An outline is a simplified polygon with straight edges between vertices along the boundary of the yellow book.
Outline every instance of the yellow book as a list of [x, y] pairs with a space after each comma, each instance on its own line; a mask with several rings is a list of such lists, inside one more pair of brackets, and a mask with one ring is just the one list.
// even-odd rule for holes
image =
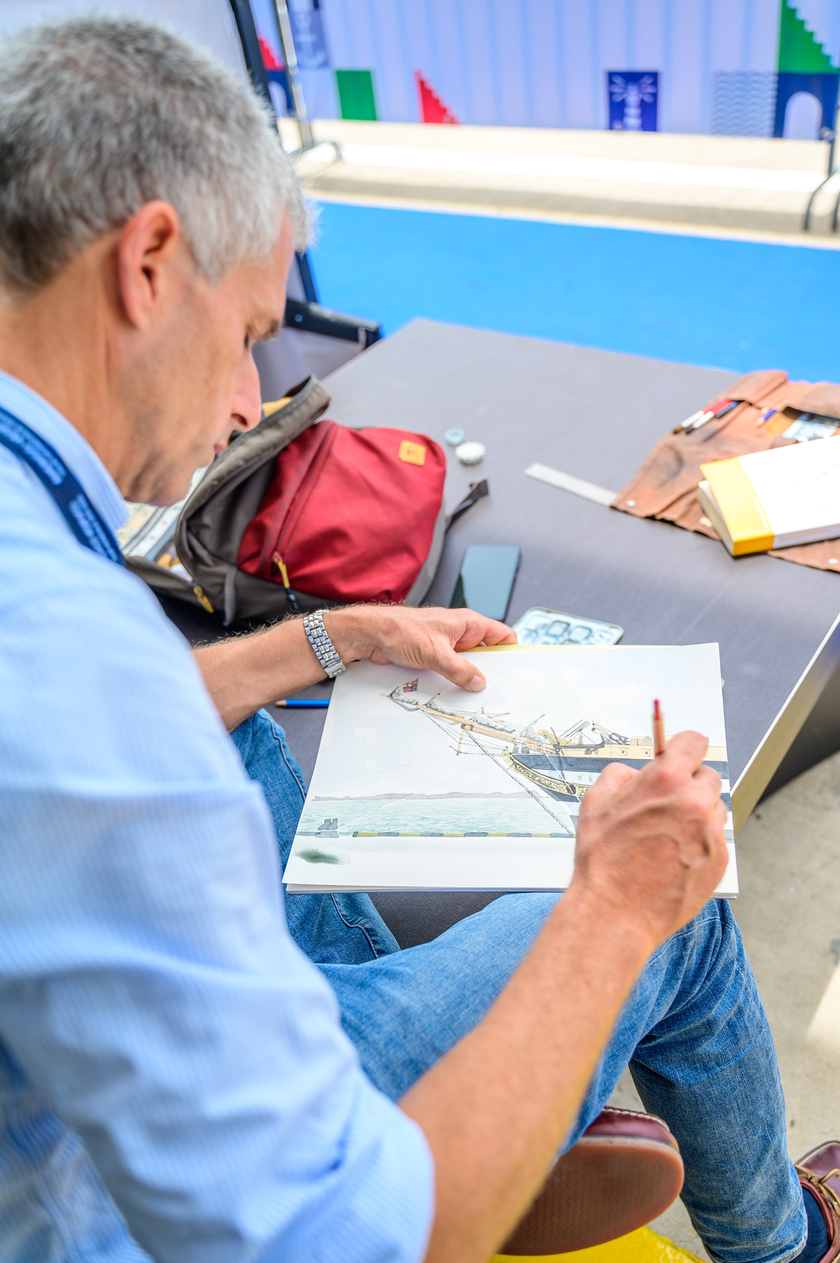
[[698, 485], [698, 498], [708, 518], [733, 556], [808, 543], [840, 536], [840, 438], [826, 438], [709, 463], [701, 466], [705, 479]]

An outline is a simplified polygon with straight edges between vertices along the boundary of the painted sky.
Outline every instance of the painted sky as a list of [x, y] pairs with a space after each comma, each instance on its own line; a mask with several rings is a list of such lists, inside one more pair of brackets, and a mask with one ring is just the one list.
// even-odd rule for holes
[[[489, 687], [481, 694], [467, 694], [431, 672], [420, 673], [417, 699], [427, 701], [434, 695], [444, 708], [506, 713], [506, 721], [519, 726], [535, 720], [558, 733], [584, 718], [626, 735], [650, 735], [652, 698], [661, 699], [668, 733], [691, 727], [706, 734], [713, 745], [726, 745], [717, 645], [675, 647], [621, 646], [542, 648], [468, 655], [486, 675]], [[372, 796], [383, 793], [517, 793], [523, 786], [465, 740], [460, 757], [453, 756], [458, 730], [437, 726], [430, 718], [404, 711], [387, 698], [388, 692], [416, 675], [408, 669], [360, 663], [337, 679], [311, 787], [312, 797]]]

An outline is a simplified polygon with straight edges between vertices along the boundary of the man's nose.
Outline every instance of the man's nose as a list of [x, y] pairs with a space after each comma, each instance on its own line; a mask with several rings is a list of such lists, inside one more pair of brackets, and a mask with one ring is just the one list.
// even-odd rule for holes
[[231, 412], [231, 421], [234, 429], [242, 431], [250, 431], [261, 421], [262, 409], [259, 374], [250, 349], [245, 356], [236, 376]]

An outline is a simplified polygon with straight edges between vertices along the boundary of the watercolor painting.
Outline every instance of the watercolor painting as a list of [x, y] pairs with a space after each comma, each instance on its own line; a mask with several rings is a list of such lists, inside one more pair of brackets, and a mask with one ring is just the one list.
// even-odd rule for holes
[[[318, 758], [284, 879], [290, 890], [391, 889], [565, 889], [573, 872], [575, 832], [582, 799], [607, 763], [618, 761], [638, 770], [653, 758], [652, 696], [661, 698], [668, 733], [691, 727], [709, 735], [708, 763], [720, 773], [728, 807], [729, 785], [718, 651], [716, 644], [695, 646], [560, 646], [468, 653], [487, 677], [487, 689], [477, 695], [452, 686], [437, 674], [359, 663], [337, 679]], [[736, 894], [734, 856], [720, 893]]]

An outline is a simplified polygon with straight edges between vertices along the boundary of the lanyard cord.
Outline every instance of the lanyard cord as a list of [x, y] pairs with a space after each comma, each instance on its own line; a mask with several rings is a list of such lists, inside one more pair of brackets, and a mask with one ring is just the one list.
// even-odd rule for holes
[[74, 476], [53, 447], [37, 435], [33, 430], [4, 409], [0, 407], [0, 443], [29, 465], [52, 496], [78, 542], [111, 561], [124, 566], [124, 559], [114, 535]]

